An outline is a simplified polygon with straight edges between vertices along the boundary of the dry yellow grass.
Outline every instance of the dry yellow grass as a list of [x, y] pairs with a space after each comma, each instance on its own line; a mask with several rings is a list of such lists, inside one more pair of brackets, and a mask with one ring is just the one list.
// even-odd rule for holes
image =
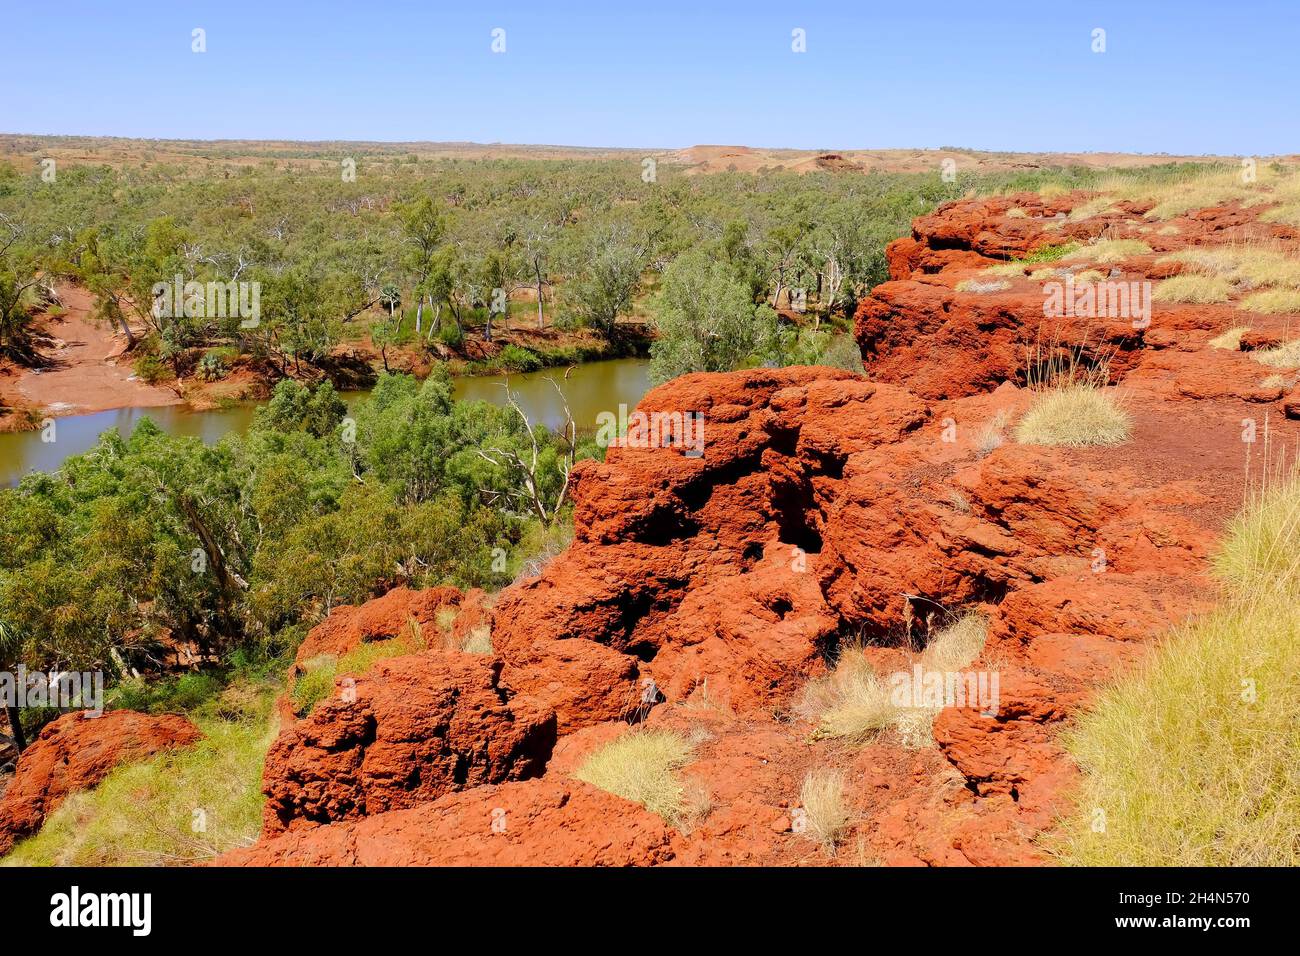
[[1242, 309], [1267, 314], [1291, 314], [1300, 313], [1300, 289], [1285, 289], [1277, 288], [1254, 293], [1243, 300], [1238, 306]]
[[1269, 201], [1271, 186], [1283, 179], [1265, 164], [1255, 168], [1255, 181], [1248, 181], [1241, 168], [1210, 167], [1191, 171], [1175, 179], [1118, 175], [1107, 177], [1098, 183], [1098, 191], [1118, 200], [1154, 203], [1146, 215], [1147, 220], [1165, 220], [1194, 210], [1236, 201], [1248, 206]]
[[1300, 287], [1300, 261], [1279, 247], [1265, 243], [1243, 243], [1217, 246], [1204, 246], [1187, 249], [1162, 257], [1161, 262], [1179, 262], [1184, 264], [1186, 273], [1219, 276], [1247, 288], [1270, 287], [1278, 286], [1292, 288]]
[[490, 655], [493, 651], [491, 629], [488, 624], [480, 624], [471, 629], [462, 643], [461, 650], [467, 653], [482, 655]]
[[1240, 350], [1241, 338], [1250, 328], [1243, 326], [1230, 328], [1209, 341], [1209, 347], [1236, 351]]
[[1258, 349], [1249, 353], [1252, 359], [1269, 367], [1284, 368], [1295, 368], [1300, 367], [1300, 340], [1294, 340], [1270, 349]]
[[1065, 260], [1088, 262], [1102, 264], [1114, 264], [1134, 256], [1147, 254], [1152, 251], [1149, 245], [1139, 240], [1131, 239], [1102, 239], [1073, 251], [1065, 256]]
[[1300, 481], [1293, 477], [1256, 494], [1231, 525], [1215, 566], [1227, 588], [1227, 601], [1218, 611], [1178, 628], [1134, 672], [1108, 688], [1066, 737], [1066, 744], [1083, 772], [1076, 813], [1063, 823], [1051, 845], [1064, 862], [1083, 865], [1160, 866], [1297, 866], [1300, 856], [1300, 737], [1295, 720], [1300, 711]]
[[590, 755], [574, 775], [577, 779], [624, 798], [641, 804], [670, 823], [676, 824], [682, 820], [688, 809], [686, 789], [677, 772], [689, 761], [692, 749], [688, 739], [674, 732], [637, 729], [623, 735]]
[[1113, 197], [1104, 195], [1092, 198], [1074, 207], [1067, 216], [1070, 221], [1079, 221], [1103, 214], [1110, 213], [1118, 213], [1119, 211], [1114, 205]]
[[1004, 280], [988, 280], [966, 279], [958, 282], [955, 287], [956, 292], [984, 294], [1008, 290], [1012, 284]]
[[1014, 430], [1016, 440], [1023, 444], [1071, 446], [1116, 445], [1127, 441], [1132, 427], [1132, 419], [1113, 392], [1089, 381], [1068, 381], [1040, 391]]
[[1230, 298], [1234, 290], [1232, 283], [1222, 277], [1191, 274], [1175, 276], [1160, 283], [1153, 292], [1152, 300], [1162, 302], [1187, 303], [1201, 304], [1224, 302]]
[[1005, 277], [1016, 278], [1025, 276], [1026, 268], [1024, 264], [1019, 262], [1010, 262], [989, 267], [983, 270], [981, 274], [997, 277]]
[[845, 786], [843, 774], [833, 770], [817, 770], [806, 775], [801, 788], [800, 802], [805, 821], [805, 834], [832, 850], [838, 843], [850, 821], [850, 809], [844, 792]]
[[[907, 747], [922, 747], [932, 744], [931, 726], [938, 709], [917, 702], [905, 707], [896, 701], [889, 681], [877, 674], [859, 646], [849, 646], [843, 650], [835, 668], [825, 677], [808, 683], [796, 707], [796, 711], [816, 723], [815, 737], [866, 741], [893, 727]], [[987, 636], [987, 620], [979, 614], [969, 613], [937, 631], [914, 661], [926, 672], [954, 673], [966, 667], [979, 656]]]

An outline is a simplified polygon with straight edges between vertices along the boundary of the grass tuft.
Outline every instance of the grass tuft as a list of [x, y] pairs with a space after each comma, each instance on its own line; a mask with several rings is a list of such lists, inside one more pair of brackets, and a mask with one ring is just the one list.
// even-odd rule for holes
[[1066, 258], [1072, 261], [1079, 261], [1103, 264], [1114, 264], [1134, 256], [1147, 254], [1153, 251], [1149, 245], [1139, 240], [1129, 239], [1102, 239], [1071, 252]]
[[1132, 427], [1132, 419], [1113, 393], [1090, 381], [1073, 381], [1047, 388], [1039, 392], [1032, 405], [1015, 428], [1015, 439], [1022, 444], [1079, 447], [1101, 445], [1118, 445], [1128, 440]]
[[1155, 290], [1152, 297], [1154, 301], [1165, 302], [1203, 304], [1225, 302], [1231, 297], [1233, 286], [1231, 282], [1221, 277], [1189, 274], [1175, 276], [1160, 283]]
[[1007, 290], [1011, 287], [1011, 283], [1004, 280], [990, 280], [966, 279], [958, 282], [955, 287], [955, 291], [964, 293], [985, 294]]
[[[795, 711], [817, 723], [814, 737], [845, 739], [863, 742], [871, 740], [888, 728], [894, 728], [908, 747], [927, 747], [932, 740], [931, 726], [938, 709], [922, 706], [901, 706], [895, 702], [889, 682], [876, 673], [860, 646], [851, 645], [843, 649], [834, 669], [825, 677], [812, 681], [805, 687]], [[987, 637], [987, 619], [976, 613], [968, 613], [936, 632], [916, 661], [925, 672], [953, 673], [964, 669], [980, 655]]]
[[1284, 368], [1295, 368], [1300, 367], [1300, 340], [1293, 340], [1269, 349], [1258, 349], [1249, 353], [1251, 358], [1269, 367]]
[[1242, 326], [1230, 328], [1208, 342], [1210, 348], [1239, 351], [1242, 338], [1245, 333], [1249, 331], [1249, 327]]
[[801, 788], [800, 803], [805, 816], [806, 828], [805, 833], [828, 849], [833, 849], [840, 840], [850, 821], [850, 810], [845, 794], [845, 781], [842, 773], [830, 770], [818, 770], [806, 774]]
[[1300, 289], [1291, 289], [1275, 288], [1254, 293], [1242, 301], [1239, 307], [1245, 310], [1268, 314], [1285, 314], [1300, 313]]
[[687, 815], [688, 805], [686, 790], [677, 773], [689, 761], [692, 749], [688, 739], [674, 732], [638, 729], [627, 733], [591, 754], [574, 775], [577, 779], [624, 798], [641, 804], [675, 826]]

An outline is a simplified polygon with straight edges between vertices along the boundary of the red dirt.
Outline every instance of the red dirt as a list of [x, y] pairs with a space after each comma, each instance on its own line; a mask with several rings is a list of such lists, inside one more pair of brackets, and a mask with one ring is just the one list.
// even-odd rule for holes
[[192, 744], [202, 737], [200, 733], [184, 716], [154, 716], [124, 710], [107, 712], [96, 718], [79, 711], [65, 714], [44, 727], [38, 737], [20, 756], [14, 776], [0, 799], [0, 857], [9, 851], [15, 842], [38, 831], [49, 813], [53, 812], [69, 794], [96, 786], [119, 764], [144, 759], [164, 749]]
[[7, 406], [31, 408], [43, 417], [84, 414], [124, 407], [154, 407], [181, 403], [181, 397], [172, 389], [149, 385], [134, 376], [131, 355], [124, 355], [125, 337], [115, 332], [106, 324], [90, 320], [94, 300], [89, 292], [77, 286], [62, 286], [58, 292], [66, 312], [63, 316], [38, 317], [37, 328], [52, 339], [52, 346], [40, 349], [51, 365], [43, 369], [8, 369], [0, 377], [0, 402]]
[[[1249, 315], [1230, 308], [1156, 305], [1148, 328], [1123, 319], [1045, 321], [1042, 283], [1015, 278], [1004, 292], [957, 292], [956, 285], [988, 265], [1073, 237], [1139, 235], [1159, 251], [1261, 235], [1296, 248], [1291, 230], [1254, 223], [1255, 210], [1226, 207], [1177, 218], [1177, 235], [1158, 235], [1140, 220], [1140, 207], [1047, 231], [1083, 194], [1046, 201], [1029, 194], [950, 204], [890, 247], [891, 280], [860, 305], [855, 321], [868, 378], [816, 367], [685, 376], [650, 392], [640, 409], [700, 412], [706, 417], [705, 455], [694, 459], [673, 448], [616, 448], [575, 470], [575, 542], [539, 575], [504, 590], [492, 611], [494, 652], [502, 667], [497, 689], [509, 705], [554, 711], [558, 736], [541, 780], [463, 790], [407, 810], [290, 833], [222, 859], [240, 863], [593, 862], [791, 865], [808, 862], [961, 865], [1048, 864], [1040, 839], [1068, 809], [1075, 771], [1059, 735], [1102, 683], [1140, 658], [1169, 626], [1211, 606], [1217, 593], [1207, 565], [1224, 520], [1241, 505], [1248, 462], [1258, 471], [1264, 449], [1242, 441], [1243, 421], [1268, 422], [1274, 447], [1300, 443], [1300, 427], [1284, 414], [1300, 397], [1261, 383], [1271, 372], [1242, 353], [1209, 348], [1208, 340], [1232, 324], [1253, 327], [1246, 345], [1279, 339], [1296, 317]], [[1000, 674], [1000, 706], [993, 717], [951, 706], [934, 720], [935, 746], [910, 749], [891, 729], [866, 746], [820, 739], [793, 708], [799, 692], [840, 640], [860, 637], [879, 672], [905, 669], [941, 607], [977, 609], [990, 619], [987, 646], [971, 668]], [[1032, 400], [1022, 383], [1026, 350], [1036, 345], [1108, 362], [1136, 424], [1130, 441], [1117, 447], [1077, 449], [982, 443], [980, 431], [1002, 412], [1013, 422]], [[700, 796], [698, 813], [677, 828], [657, 829], [639, 805], [595, 794], [570, 779], [586, 755], [637, 722], [682, 731], [695, 745], [682, 779]], [[794, 830], [802, 776], [819, 767], [842, 771], [854, 813], [848, 833], [833, 856]], [[446, 658], [426, 654], [372, 678], [401, 696], [396, 670], [440, 688], [456, 687]], [[518, 843], [498, 841], [482, 822], [508, 793], [529, 823]], [[1151, 254], [1117, 265], [1117, 278], [1136, 281], [1170, 274]], [[267, 761], [269, 781], [312, 744], [286, 745]], [[480, 730], [488, 739], [500, 729], [495, 717]]]

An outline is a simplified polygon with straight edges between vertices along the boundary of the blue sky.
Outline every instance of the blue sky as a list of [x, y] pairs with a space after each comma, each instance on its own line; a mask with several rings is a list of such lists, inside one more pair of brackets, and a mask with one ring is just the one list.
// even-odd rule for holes
[[[1263, 155], [1299, 151], [1300, 89], [1293, 72], [1300, 46], [1300, 4], [1290, 0], [1078, 2], [1074, 0], [743, 2], [610, 0], [448, 3], [441, 0], [259, 0], [61, 0], [56, 4], [5, 0], [6, 59], [0, 90], [0, 131], [140, 137], [469, 141], [667, 148], [710, 142], [806, 148], [964, 147], [1016, 150], [1080, 150]], [[206, 29], [207, 53], [191, 53], [191, 30]], [[791, 30], [806, 30], [807, 53], [791, 52]], [[1091, 52], [1093, 29], [1106, 29], [1106, 53]], [[493, 54], [491, 30], [505, 29], [506, 52]]]

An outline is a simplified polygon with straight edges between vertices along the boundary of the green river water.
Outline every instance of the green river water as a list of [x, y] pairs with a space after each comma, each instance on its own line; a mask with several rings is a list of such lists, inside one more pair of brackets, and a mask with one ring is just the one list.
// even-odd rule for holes
[[[168, 434], [197, 437], [210, 444], [231, 432], [243, 433], [250, 425], [256, 403], [196, 413], [177, 405], [146, 409], [130, 408], [56, 418], [52, 442], [39, 431], [0, 434], [0, 487], [16, 485], [23, 475], [33, 471], [54, 471], [67, 458], [92, 448], [102, 433], [113, 427], [129, 435], [141, 418], [149, 417]], [[555, 429], [564, 422], [563, 403], [550, 380], [558, 380], [578, 428], [594, 428], [599, 412], [608, 411], [617, 414], [620, 402], [633, 407], [649, 388], [648, 360], [631, 358], [588, 363], [572, 368], [566, 381], [563, 367], [509, 376], [510, 389], [532, 421], [540, 421]], [[456, 380], [456, 398], [465, 400], [505, 402], [505, 376], [462, 377]], [[350, 406], [365, 399], [365, 392], [344, 394]]]

